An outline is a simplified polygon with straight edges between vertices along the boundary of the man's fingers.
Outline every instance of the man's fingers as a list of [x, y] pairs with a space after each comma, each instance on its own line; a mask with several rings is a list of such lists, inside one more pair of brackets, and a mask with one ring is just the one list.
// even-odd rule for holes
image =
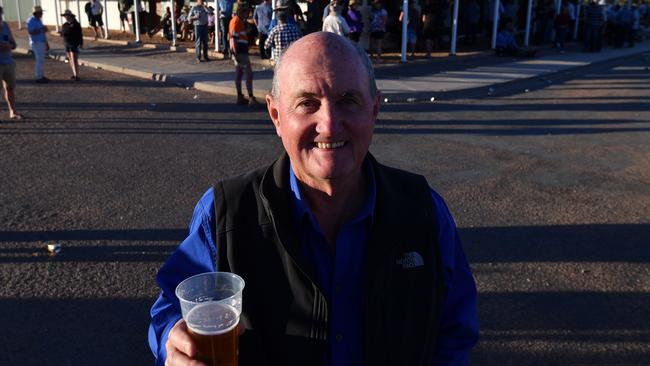
[[207, 366], [206, 364], [197, 360], [189, 358], [188, 356], [177, 350], [171, 350], [171, 352], [168, 352], [165, 364], [165, 366]]
[[171, 330], [168, 337], [168, 342], [171, 346], [170, 348], [176, 349], [183, 353], [190, 358], [196, 357], [197, 353], [196, 345], [189, 334], [185, 321], [181, 319], [181, 320], [177, 322]]

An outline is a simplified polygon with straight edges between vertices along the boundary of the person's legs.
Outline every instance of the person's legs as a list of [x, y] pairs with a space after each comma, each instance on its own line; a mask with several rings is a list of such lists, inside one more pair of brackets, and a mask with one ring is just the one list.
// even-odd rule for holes
[[229, 53], [228, 40], [228, 26], [231, 19], [230, 17], [224, 17], [219, 20], [220, 30], [220, 34], [221, 40], [220, 45], [225, 58], [227, 58]]
[[34, 42], [32, 45], [32, 50], [34, 54], [35, 60], [35, 80], [39, 80], [43, 79], [43, 69], [45, 58], [46, 46], [46, 42]]
[[243, 75], [243, 68], [240, 64], [236, 66], [235, 83], [236, 89], [238, 96], [242, 96], [242, 92], [241, 83]]
[[75, 77], [75, 81], [79, 79], [78, 74], [79, 67], [78, 60], [78, 52], [73, 51], [68, 53], [68, 55], [70, 62], [71, 68], [72, 66], [73, 76]]
[[381, 38], [377, 40], [377, 60], [381, 60], [381, 46], [382, 40]]
[[2, 68], [2, 77], [4, 89], [4, 95], [7, 105], [10, 119], [22, 119], [22, 115], [18, 114], [15, 108], [15, 89], [16, 85], [15, 64], [10, 65], [4, 65]]
[[628, 27], [627, 34], [628, 47], [634, 47], [636, 34], [636, 30], [631, 27]]
[[253, 91], [253, 75], [252, 68], [250, 62], [246, 65], [245, 69], [246, 71], [246, 86], [249, 98], [254, 96]]
[[201, 27], [200, 25], [196, 25], [194, 26], [195, 40], [195, 55], [197, 60], [200, 61], [201, 57], [201, 48], [203, 44], [201, 36]]
[[260, 58], [264, 59], [268, 59], [269, 57], [268, 52], [264, 46], [265, 43], [268, 37], [268, 35], [260, 32], [259, 35], [259, 42]]
[[208, 51], [208, 26], [206, 25], [202, 25], [200, 30], [200, 34], [197, 34], [197, 39], [201, 39], [201, 44], [203, 55], [203, 56], [206, 61], [209, 60]]

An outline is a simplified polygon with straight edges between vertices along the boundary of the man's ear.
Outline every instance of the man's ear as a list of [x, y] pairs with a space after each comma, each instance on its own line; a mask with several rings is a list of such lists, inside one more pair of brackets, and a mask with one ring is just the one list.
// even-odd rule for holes
[[281, 137], [280, 128], [279, 112], [277, 103], [275, 102], [273, 97], [270, 93], [266, 95], [267, 108], [269, 115], [274, 125], [276, 130], [276, 134]]
[[373, 117], [375, 121], [377, 120], [380, 109], [381, 103], [381, 91], [377, 90], [376, 96], [375, 99], [373, 106]]

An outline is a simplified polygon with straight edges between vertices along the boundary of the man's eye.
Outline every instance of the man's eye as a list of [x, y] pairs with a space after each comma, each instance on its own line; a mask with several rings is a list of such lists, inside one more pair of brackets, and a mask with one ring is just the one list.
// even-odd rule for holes
[[312, 109], [317, 107], [317, 103], [315, 101], [311, 100], [304, 100], [300, 102], [299, 103], [299, 107]]
[[345, 105], [356, 104], [354, 105], [358, 104], [358, 100], [355, 98], [351, 96], [346, 96], [341, 99], [340, 102]]

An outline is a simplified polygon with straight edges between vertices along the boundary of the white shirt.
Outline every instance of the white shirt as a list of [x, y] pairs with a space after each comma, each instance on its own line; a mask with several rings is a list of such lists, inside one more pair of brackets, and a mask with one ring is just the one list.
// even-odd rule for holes
[[341, 16], [334, 13], [331, 13], [324, 19], [322, 31], [334, 33], [342, 36], [346, 36], [349, 32], [349, 27], [345, 19]]

